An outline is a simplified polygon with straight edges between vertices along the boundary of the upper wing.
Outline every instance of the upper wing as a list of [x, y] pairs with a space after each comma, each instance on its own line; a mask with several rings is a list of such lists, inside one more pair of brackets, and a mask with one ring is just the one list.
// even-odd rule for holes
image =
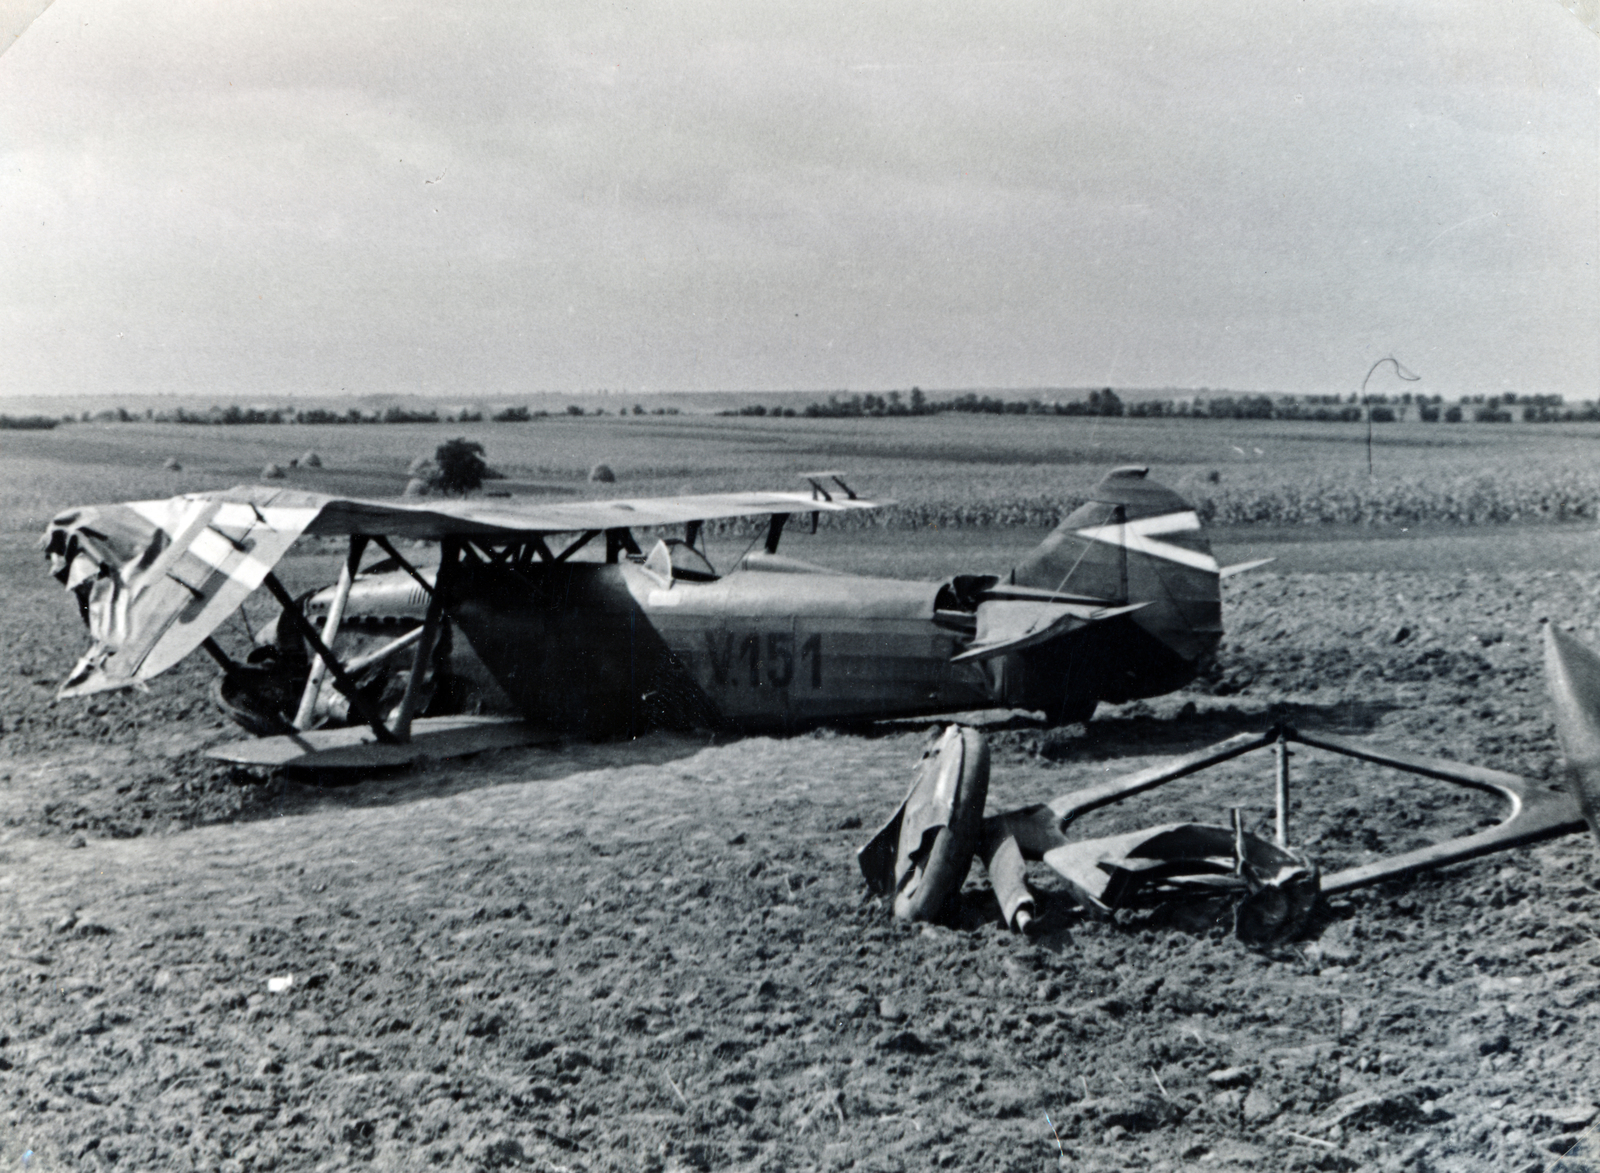
[[296, 490], [244, 486], [164, 500], [86, 507], [60, 514], [48, 527], [43, 541], [57, 578], [76, 593], [95, 642], [60, 689], [60, 696], [82, 695], [150, 679], [194, 650], [245, 600], [301, 534], [375, 536], [427, 540], [451, 537], [487, 538], [654, 526], [757, 514], [850, 511], [878, 507], [873, 501], [815, 499], [808, 493], [764, 492], [529, 505], [446, 502], [426, 505], [336, 497]]
[[242, 486], [228, 490], [193, 495], [200, 499], [243, 503], [260, 507], [309, 508], [316, 513], [304, 532], [314, 535], [359, 535], [428, 540], [452, 537], [547, 534], [629, 527], [647, 527], [761, 514], [870, 510], [887, 503], [850, 499], [823, 499], [804, 492], [753, 492], [655, 498], [634, 498], [552, 504], [488, 503], [476, 500], [419, 504], [335, 497], [295, 490]]

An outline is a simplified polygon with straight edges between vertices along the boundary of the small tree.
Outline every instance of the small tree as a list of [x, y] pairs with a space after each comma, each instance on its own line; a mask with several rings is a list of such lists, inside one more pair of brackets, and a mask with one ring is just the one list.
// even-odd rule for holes
[[488, 469], [483, 457], [484, 449], [483, 444], [457, 437], [438, 446], [435, 453], [436, 473], [434, 483], [439, 490], [447, 494], [457, 495], [480, 489]]

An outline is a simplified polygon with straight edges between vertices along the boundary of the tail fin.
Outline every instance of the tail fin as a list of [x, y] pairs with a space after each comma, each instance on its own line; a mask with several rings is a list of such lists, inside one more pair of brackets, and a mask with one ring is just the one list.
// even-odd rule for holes
[[1109, 605], [1144, 605], [1115, 621], [1128, 636], [1141, 631], [1149, 640], [1116, 638], [1109, 630], [1096, 637], [1100, 697], [1112, 701], [1167, 692], [1190, 680], [1201, 657], [1214, 650], [1222, 635], [1218, 568], [1193, 507], [1174, 491], [1148, 479], [1146, 467], [1132, 466], [1113, 469], [1091, 491], [1090, 500], [1072, 513], [1007, 578], [1013, 585], [1103, 600]]

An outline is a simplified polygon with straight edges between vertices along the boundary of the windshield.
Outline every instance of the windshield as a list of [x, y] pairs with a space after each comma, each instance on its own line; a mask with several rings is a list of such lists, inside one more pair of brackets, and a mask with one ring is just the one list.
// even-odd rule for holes
[[658, 541], [646, 561], [646, 566], [664, 577], [668, 575], [674, 580], [701, 582], [714, 581], [718, 576], [710, 562], [699, 550], [680, 539], [669, 538]]

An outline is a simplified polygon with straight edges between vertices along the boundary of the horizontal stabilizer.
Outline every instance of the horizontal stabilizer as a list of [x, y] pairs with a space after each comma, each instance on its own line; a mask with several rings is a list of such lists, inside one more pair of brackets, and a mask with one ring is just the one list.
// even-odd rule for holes
[[1147, 605], [1143, 603], [1117, 607], [1094, 606], [1072, 603], [997, 599], [980, 604], [977, 611], [977, 628], [974, 643], [951, 660], [952, 664], [984, 660], [1038, 646], [1094, 623], [1136, 611]]
[[1224, 579], [1234, 575], [1244, 573], [1276, 561], [1276, 557], [1268, 557], [1220, 568], [1219, 577]]
[[1010, 599], [1030, 600], [1056, 603], [1079, 604], [1097, 608], [1112, 604], [1110, 600], [1089, 595], [1068, 593], [1041, 588], [1022, 586], [1001, 582], [982, 591], [978, 596], [979, 601]]

